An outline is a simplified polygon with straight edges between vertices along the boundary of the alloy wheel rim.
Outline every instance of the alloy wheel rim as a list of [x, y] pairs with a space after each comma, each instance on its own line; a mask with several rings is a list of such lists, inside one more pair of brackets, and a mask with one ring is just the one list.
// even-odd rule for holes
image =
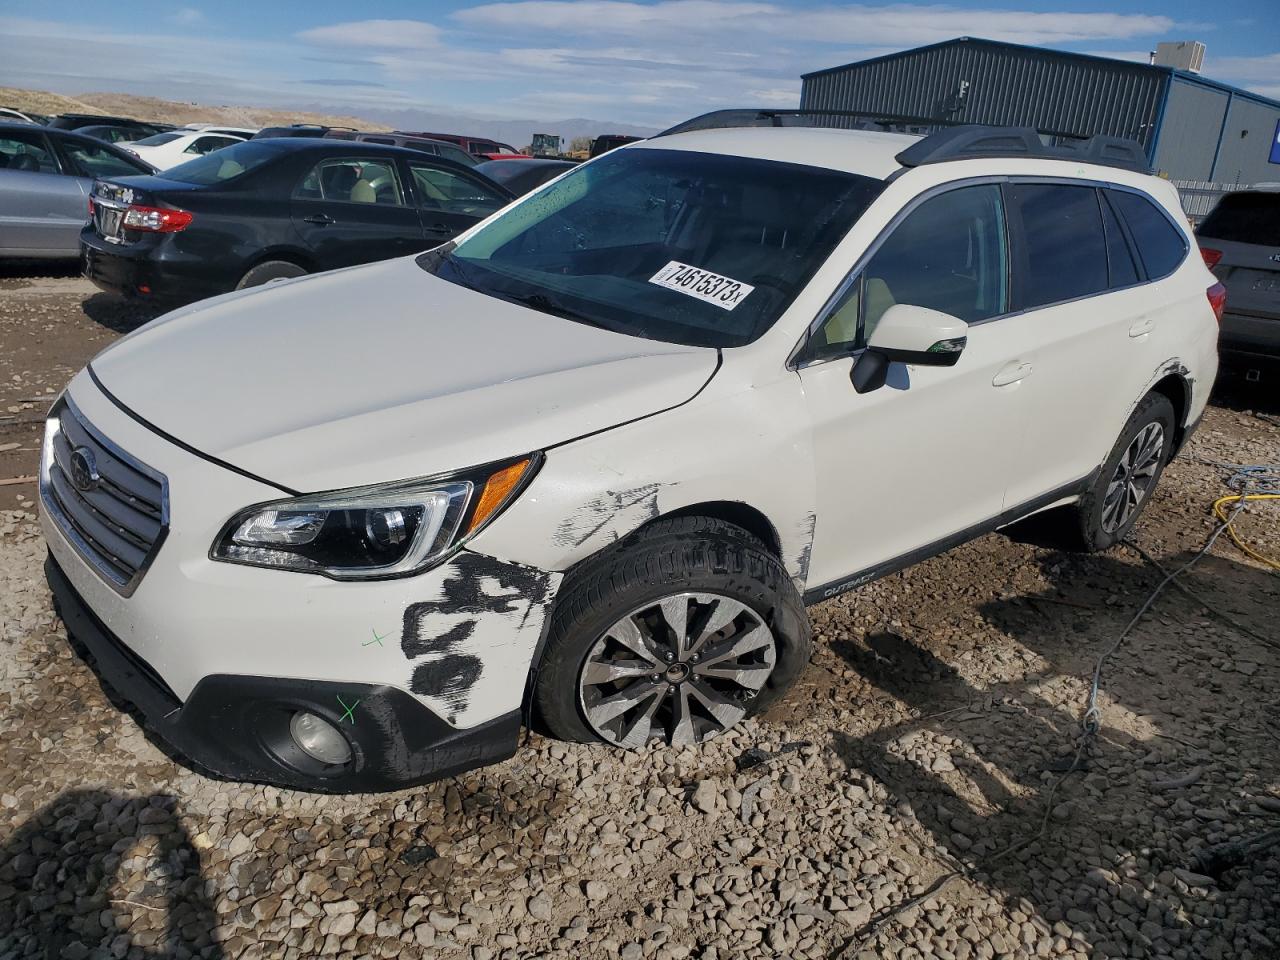
[[1163, 454], [1164, 444], [1164, 427], [1157, 421], [1149, 424], [1140, 431], [1126, 449], [1109, 482], [1102, 505], [1102, 529], [1109, 534], [1114, 533], [1128, 523], [1151, 490]]
[[771, 630], [757, 611], [737, 600], [717, 593], [685, 592], [664, 597], [625, 614], [595, 640], [578, 674], [578, 697], [583, 714], [594, 732], [610, 743], [633, 750], [659, 738], [673, 746], [703, 743], [739, 723], [772, 674], [776, 661], [776, 644]]

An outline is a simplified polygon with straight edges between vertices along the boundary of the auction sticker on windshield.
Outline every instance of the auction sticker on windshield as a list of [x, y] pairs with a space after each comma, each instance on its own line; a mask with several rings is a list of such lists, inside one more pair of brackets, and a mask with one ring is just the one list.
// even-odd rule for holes
[[688, 295], [727, 310], [732, 310], [755, 288], [748, 284], [676, 261], [671, 261], [650, 278], [650, 282]]

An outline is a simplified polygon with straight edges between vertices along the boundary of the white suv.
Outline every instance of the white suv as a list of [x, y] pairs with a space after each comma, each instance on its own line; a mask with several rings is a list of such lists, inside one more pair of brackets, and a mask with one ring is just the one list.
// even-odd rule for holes
[[48, 419], [41, 481], [49, 576], [64, 617], [113, 687], [143, 710], [159, 735], [198, 763], [223, 775], [315, 789], [364, 790], [404, 786], [510, 756], [524, 719], [565, 738], [632, 746], [700, 743], [779, 697], [811, 654], [806, 607], [1034, 512], [1067, 504], [1084, 547], [1102, 549], [1126, 535], [1167, 462], [1199, 419], [1215, 375], [1221, 290], [1195, 250], [1173, 187], [1142, 172], [1137, 146], [1098, 138], [1069, 150], [1017, 129], [957, 128], [928, 137], [755, 123], [756, 114], [708, 118], [585, 163], [440, 248], [421, 255], [234, 292], [169, 314], [110, 347], [74, 379]]

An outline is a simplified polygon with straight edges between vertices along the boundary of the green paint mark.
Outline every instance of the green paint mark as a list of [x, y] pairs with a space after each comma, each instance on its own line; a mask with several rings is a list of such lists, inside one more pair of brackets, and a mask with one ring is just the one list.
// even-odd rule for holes
[[369, 646], [376, 642], [381, 647], [383, 646], [382, 642], [386, 637], [387, 635], [378, 636], [376, 629], [370, 629], [373, 635], [373, 639], [365, 642], [360, 645], [363, 647]]
[[350, 719], [351, 724], [354, 725], [354, 721], [353, 712], [355, 708], [361, 702], [358, 698], [354, 703], [349, 706], [345, 703], [339, 694], [337, 698], [340, 705], [344, 708], [344, 712], [339, 721]]

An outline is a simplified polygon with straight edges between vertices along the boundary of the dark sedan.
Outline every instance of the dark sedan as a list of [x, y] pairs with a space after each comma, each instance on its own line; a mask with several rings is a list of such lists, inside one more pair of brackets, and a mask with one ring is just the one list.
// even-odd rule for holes
[[459, 164], [413, 150], [366, 143], [313, 139], [250, 139], [152, 176], [103, 180], [94, 185], [92, 221], [81, 234], [84, 274], [102, 289], [128, 296], [187, 301], [284, 278], [410, 254], [437, 246], [509, 203], [512, 192]]
[[477, 165], [476, 170], [506, 187], [519, 197], [528, 193], [576, 166], [576, 162], [556, 159], [528, 158], [526, 159], [502, 159], [490, 160]]

